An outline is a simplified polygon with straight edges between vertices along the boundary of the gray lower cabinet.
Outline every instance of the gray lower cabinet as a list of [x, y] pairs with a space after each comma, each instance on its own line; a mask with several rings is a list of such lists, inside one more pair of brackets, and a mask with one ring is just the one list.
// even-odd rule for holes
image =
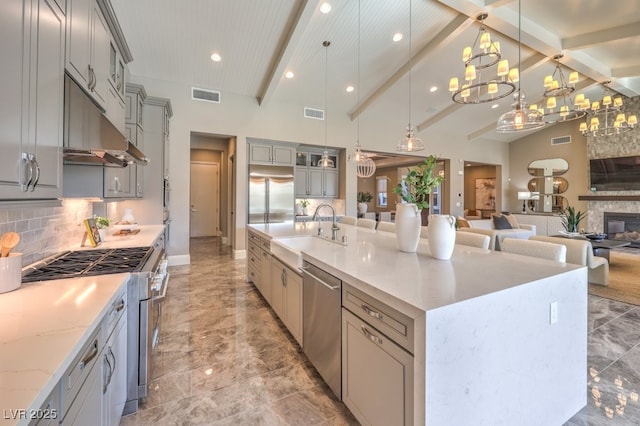
[[271, 259], [272, 257], [268, 248], [262, 247], [261, 251], [260, 264], [260, 290], [263, 296], [270, 305], [272, 302], [272, 293], [271, 270]]
[[[4, 59], [0, 65], [0, 88], [3, 100], [0, 117], [0, 199], [50, 199], [62, 197], [62, 150], [64, 75], [64, 58], [65, 16], [53, 0], [4, 0], [0, 6], [0, 46]], [[16, 10], [23, 19], [16, 20]]]
[[302, 295], [303, 281], [302, 276], [283, 264], [279, 259], [272, 257], [271, 274], [271, 307], [276, 313], [299, 344], [302, 346], [302, 323], [303, 319], [302, 314]]
[[342, 312], [342, 400], [362, 425], [413, 425], [413, 357], [379, 331], [343, 307]]
[[271, 261], [272, 257], [270, 251], [270, 242], [252, 231], [248, 230], [248, 258], [249, 256], [247, 275], [269, 304], [271, 304], [271, 295], [272, 291], [271, 278]]
[[127, 339], [126, 328], [127, 318], [125, 312], [118, 322], [115, 330], [107, 342], [103, 354], [103, 424], [105, 426], [114, 426], [119, 425], [127, 397]]
[[75, 425], [80, 426], [93, 425], [100, 422], [97, 421], [100, 417], [102, 407], [101, 370], [100, 366], [94, 366], [91, 371], [82, 387], [82, 391], [70, 407], [64, 419], [61, 423], [63, 425]]

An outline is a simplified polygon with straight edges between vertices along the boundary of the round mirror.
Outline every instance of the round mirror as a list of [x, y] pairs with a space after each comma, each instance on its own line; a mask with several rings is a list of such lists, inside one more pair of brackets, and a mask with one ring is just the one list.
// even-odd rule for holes
[[538, 178], [533, 178], [529, 180], [527, 187], [530, 192], [538, 192], [542, 194], [561, 194], [566, 192], [568, 188], [568, 182], [565, 178], [561, 177], [540, 177]]
[[532, 162], [528, 166], [528, 173], [533, 176], [560, 176], [568, 171], [569, 165], [567, 161], [558, 157], [553, 159], [548, 159], [536, 160]]

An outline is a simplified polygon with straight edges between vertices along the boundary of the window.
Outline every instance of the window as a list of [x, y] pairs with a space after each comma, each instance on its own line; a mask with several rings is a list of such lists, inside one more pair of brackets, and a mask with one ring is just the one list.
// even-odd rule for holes
[[378, 207], [387, 207], [387, 182], [388, 178], [385, 176], [376, 177], [376, 182], [377, 204]]

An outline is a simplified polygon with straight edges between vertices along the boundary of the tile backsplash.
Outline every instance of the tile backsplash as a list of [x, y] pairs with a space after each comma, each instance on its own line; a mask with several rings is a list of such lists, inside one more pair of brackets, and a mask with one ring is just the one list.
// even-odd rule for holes
[[23, 253], [23, 267], [64, 250], [80, 247], [84, 231], [83, 219], [92, 216], [92, 203], [86, 200], [70, 199], [64, 199], [61, 207], [46, 207], [0, 208], [0, 234], [11, 231], [16, 232], [20, 235], [21, 239], [14, 252]]

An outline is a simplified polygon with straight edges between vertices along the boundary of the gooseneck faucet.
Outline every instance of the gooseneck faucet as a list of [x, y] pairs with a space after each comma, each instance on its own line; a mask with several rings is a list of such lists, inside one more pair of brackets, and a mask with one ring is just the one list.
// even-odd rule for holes
[[337, 240], [337, 232], [338, 232], [340, 228], [338, 226], [336, 222], [336, 217], [335, 210], [333, 206], [329, 204], [324, 203], [319, 205], [318, 205], [312, 217], [312, 220], [317, 220], [318, 212], [322, 207], [328, 207], [331, 209], [332, 213], [332, 228], [331, 226], [332, 234], [332, 240]]

